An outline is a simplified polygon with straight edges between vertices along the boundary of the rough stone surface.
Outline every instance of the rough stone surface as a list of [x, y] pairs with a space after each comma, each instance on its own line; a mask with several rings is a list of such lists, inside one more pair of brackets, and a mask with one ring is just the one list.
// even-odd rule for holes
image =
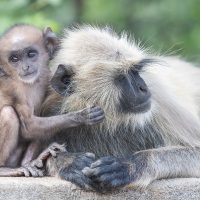
[[200, 200], [200, 179], [194, 178], [188, 179], [186, 178], [182, 179], [160, 180], [153, 183], [146, 189], [142, 191], [137, 191], [133, 189], [129, 189], [118, 191], [108, 195], [101, 195], [96, 193], [83, 191], [69, 182], [60, 180], [56, 178], [47, 177], [43, 178], [27, 178], [23, 177], [15, 178], [6, 178], [2, 177], [4, 178], [0, 178], [0, 200], [50, 200], [76, 200], [74, 199], [95, 200], [123, 200], [127, 199], [146, 200], [171, 200], [169, 199], [177, 200], [192, 199], [196, 200]]

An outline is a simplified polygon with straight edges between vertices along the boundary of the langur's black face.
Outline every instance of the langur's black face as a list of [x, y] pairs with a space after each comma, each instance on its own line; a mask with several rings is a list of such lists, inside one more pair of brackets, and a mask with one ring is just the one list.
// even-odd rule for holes
[[119, 89], [121, 93], [121, 94], [118, 107], [119, 112], [126, 113], [132, 112], [133, 113], [140, 113], [145, 112], [149, 110], [151, 105], [150, 98], [151, 95], [149, 90], [146, 84], [142, 78], [140, 77], [138, 69], [137, 69], [133, 66], [126, 72], [128, 73], [120, 73], [116, 76], [114, 80], [114, 84], [116, 84]]

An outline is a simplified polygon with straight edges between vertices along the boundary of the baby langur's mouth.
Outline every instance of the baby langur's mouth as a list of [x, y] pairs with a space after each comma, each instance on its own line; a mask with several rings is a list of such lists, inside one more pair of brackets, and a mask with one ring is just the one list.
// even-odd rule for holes
[[35, 76], [37, 73], [37, 71], [32, 71], [34, 72], [27, 72], [23, 74], [20, 74], [21, 79], [22, 78], [26, 77], [26, 78]]
[[35, 72], [29, 72], [24, 75], [25, 76], [27, 76], [37, 74], [37, 71], [33, 71]]
[[21, 80], [22, 81], [26, 83], [32, 83], [36, 81], [38, 77], [38, 71], [33, 71], [35, 72], [29, 72], [19, 75]]

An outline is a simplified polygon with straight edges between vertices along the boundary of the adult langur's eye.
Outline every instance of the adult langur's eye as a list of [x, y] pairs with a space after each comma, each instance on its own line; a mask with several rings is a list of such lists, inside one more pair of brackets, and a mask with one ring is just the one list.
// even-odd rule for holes
[[35, 50], [32, 50], [28, 52], [28, 57], [31, 58], [35, 57], [37, 53]]
[[123, 74], [120, 74], [118, 77], [119, 82], [120, 81], [124, 81], [126, 78], [127, 77]]
[[135, 65], [134, 66], [134, 70], [140, 72], [142, 70], [143, 66], [144, 65], [137, 64]]
[[14, 55], [13, 54], [10, 58], [11, 62], [18, 62], [19, 60], [18, 56]]

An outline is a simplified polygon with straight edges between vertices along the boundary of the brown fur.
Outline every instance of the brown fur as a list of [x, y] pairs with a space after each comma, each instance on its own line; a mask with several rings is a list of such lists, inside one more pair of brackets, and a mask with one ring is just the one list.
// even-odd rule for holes
[[[42, 176], [41, 172], [36, 168], [38, 163], [29, 162], [37, 155], [40, 145], [41, 145], [39, 141], [43, 138], [47, 138], [64, 128], [77, 126], [83, 123], [88, 124], [99, 123], [101, 119], [96, 120], [96, 116], [90, 118], [90, 114], [94, 113], [103, 118], [103, 112], [100, 108], [94, 107], [89, 108], [73, 113], [57, 116], [42, 118], [43, 117], [38, 117], [45, 97], [51, 74], [48, 66], [48, 62], [55, 52], [59, 41], [49, 27], [42, 31], [35, 27], [28, 25], [15, 25], [8, 30], [1, 36], [0, 41], [1, 50], [0, 53], [0, 69], [1, 73], [0, 80], [0, 113], [1, 117], [0, 132], [0, 165], [3, 166], [0, 170], [0, 176], [28, 175], [37, 176]], [[63, 147], [58, 148], [58, 145], [51, 150], [52, 144], [48, 149], [41, 154], [38, 159], [43, 161], [47, 156], [46, 155], [54, 154], [54, 149], [62, 150]], [[12, 170], [8, 167], [17, 167], [21, 165], [27, 168], [17, 168], [14, 175]], [[38, 167], [42, 167], [40, 162]]]

